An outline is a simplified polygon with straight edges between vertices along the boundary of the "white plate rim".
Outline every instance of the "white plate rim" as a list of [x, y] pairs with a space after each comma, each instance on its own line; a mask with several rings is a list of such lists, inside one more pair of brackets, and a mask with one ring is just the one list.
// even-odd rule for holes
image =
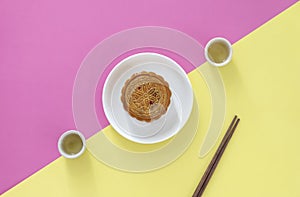
[[[150, 52], [141, 52], [127, 57], [123, 59], [118, 63], [114, 67], [110, 72], [107, 77], [103, 86], [102, 93], [102, 102], [103, 108], [105, 115], [109, 122], [116, 132], [126, 139], [127, 139], [134, 142], [142, 144], [153, 144], [165, 141], [171, 138], [177, 134], [179, 132], [180, 132], [185, 125], [189, 118], [191, 114], [194, 100], [194, 98], [192, 86], [187, 74], [184, 70], [177, 62], [170, 58], [164, 55], [158, 53]], [[181, 126], [170, 135], [164, 138], [163, 138], [156, 140], [150, 141], [152, 142], [143, 141], [144, 137], [143, 138], [135, 136], [132, 136], [123, 131], [119, 127], [115, 121], [113, 115], [110, 115], [109, 108], [104, 105], [110, 101], [107, 101], [105, 96], [107, 91], [108, 87], [107, 88], [109, 82], [116, 71], [122, 64], [130, 59], [139, 57], [140, 56], [146, 56], [144, 55], [156, 56], [160, 58], [162, 58], [170, 62], [175, 65], [178, 70], [187, 83], [189, 87], [189, 96], [186, 97], [190, 99], [189, 101], [186, 101], [190, 103], [188, 110], [187, 109], [188, 112], [185, 117], [186, 117], [182, 122]]]

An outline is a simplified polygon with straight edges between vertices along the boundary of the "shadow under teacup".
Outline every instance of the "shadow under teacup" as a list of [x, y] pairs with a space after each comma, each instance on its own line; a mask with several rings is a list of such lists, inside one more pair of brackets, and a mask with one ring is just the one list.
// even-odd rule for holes
[[85, 150], [86, 145], [85, 138], [81, 132], [74, 130], [70, 130], [68, 131], [67, 131], [61, 135], [58, 141], [58, 149], [61, 155], [66, 158], [70, 159], [74, 159], [77, 158], [83, 154]]
[[205, 57], [206, 59], [211, 65], [219, 67], [224, 66], [230, 62], [232, 58], [232, 46], [230, 42], [226, 39], [221, 37], [217, 37], [212, 39], [206, 44], [205, 49]]

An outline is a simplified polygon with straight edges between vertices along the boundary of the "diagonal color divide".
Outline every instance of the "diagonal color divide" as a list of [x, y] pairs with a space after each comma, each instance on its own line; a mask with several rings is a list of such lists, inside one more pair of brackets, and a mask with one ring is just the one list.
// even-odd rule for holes
[[[81, 65], [76, 77], [73, 94], [73, 109], [74, 117], [77, 129], [82, 132], [88, 137], [92, 135], [97, 131], [102, 130], [106, 126], [101, 124], [96, 115], [95, 96], [96, 89], [100, 79], [104, 80], [102, 75], [113, 59], [128, 51], [138, 48], [149, 47], [165, 49], [180, 55], [189, 61], [196, 68], [204, 62], [203, 53], [203, 47], [195, 40], [189, 36], [179, 31], [169, 28], [149, 26], [151, 27], [143, 27], [135, 28], [120, 32], [106, 39], [97, 45], [86, 57]], [[97, 140], [92, 140], [92, 143], [87, 145], [88, 150], [99, 160], [116, 168], [128, 171], [148, 171], [162, 167], [179, 157], [189, 145], [197, 131], [197, 127], [180, 132], [171, 142], [161, 149], [148, 153], [132, 153], [114, 146], [103, 139], [104, 135], [97, 135], [103, 138], [97, 138], [99, 142], [97, 146]], [[208, 65], [199, 69], [203, 77], [206, 82], [211, 95], [213, 108], [210, 125], [200, 153], [202, 157], [209, 152], [216, 142], [221, 131], [223, 125], [225, 114], [225, 92], [221, 77], [217, 69]], [[156, 160], [148, 167], [148, 159]], [[122, 160], [116, 159], [115, 154], [123, 158]], [[188, 135], [189, 131], [193, 134]], [[105, 148], [101, 147], [105, 144]]]
[[[233, 0], [229, 2], [199, 1], [162, 3], [158, 0], [150, 1], [146, 6], [140, 1], [132, 2], [132, 6], [124, 8], [124, 4], [118, 4], [114, 1], [75, 2], [54, 0], [45, 2], [33, 1], [17, 1], [0, 1], [0, 21], [2, 28], [0, 39], [0, 71], [0, 88], [3, 94], [0, 99], [1, 117], [1, 127], [0, 138], [4, 139], [1, 145], [0, 187], [1, 194], [56, 159], [59, 155], [56, 146], [56, 142], [60, 134], [65, 130], [74, 128], [74, 124], [71, 111], [70, 99], [72, 95], [72, 85], [79, 63], [93, 44], [117, 31], [139, 25], [145, 25], [154, 24], [163, 25], [179, 29], [191, 35], [203, 44], [211, 37], [219, 35], [226, 36], [234, 43], [297, 1], [293, 0], [280, 1], [264, 0], [258, 2], [252, 1], [242, 1]], [[51, 11], [55, 10], [55, 16], [51, 15]], [[152, 10], [156, 10], [156, 14], [152, 15]], [[221, 26], [214, 26], [215, 22]], [[107, 8], [100, 11], [99, 8]], [[214, 16], [210, 15], [214, 10]], [[44, 147], [42, 150], [36, 147]]]

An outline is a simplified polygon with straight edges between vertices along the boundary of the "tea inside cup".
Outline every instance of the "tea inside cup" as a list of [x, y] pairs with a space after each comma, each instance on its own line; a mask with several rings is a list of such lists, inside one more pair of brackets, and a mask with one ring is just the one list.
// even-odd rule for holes
[[72, 130], [66, 132], [61, 135], [58, 141], [58, 149], [61, 155], [65, 157], [65, 158], [69, 158], [71, 159], [76, 158], [83, 154], [83, 153], [85, 150], [85, 139], [83, 135], [78, 131]]
[[223, 66], [227, 64], [231, 61], [232, 57], [232, 46], [230, 42], [227, 39], [219, 37], [218, 37], [211, 39], [207, 44], [205, 48], [205, 57], [206, 59], [211, 65], [216, 66]]

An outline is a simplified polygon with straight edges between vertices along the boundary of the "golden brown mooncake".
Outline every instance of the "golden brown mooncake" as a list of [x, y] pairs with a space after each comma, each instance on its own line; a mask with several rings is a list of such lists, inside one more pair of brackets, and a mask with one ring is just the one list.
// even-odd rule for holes
[[169, 88], [169, 84], [165, 81], [163, 77], [152, 72], [141, 71], [143, 72], [133, 74], [125, 83], [122, 89], [121, 96], [121, 100], [123, 104], [125, 110], [134, 118], [141, 121], [149, 122], [153, 120], [159, 119], [163, 114], [165, 114], [170, 104], [171, 92]]

